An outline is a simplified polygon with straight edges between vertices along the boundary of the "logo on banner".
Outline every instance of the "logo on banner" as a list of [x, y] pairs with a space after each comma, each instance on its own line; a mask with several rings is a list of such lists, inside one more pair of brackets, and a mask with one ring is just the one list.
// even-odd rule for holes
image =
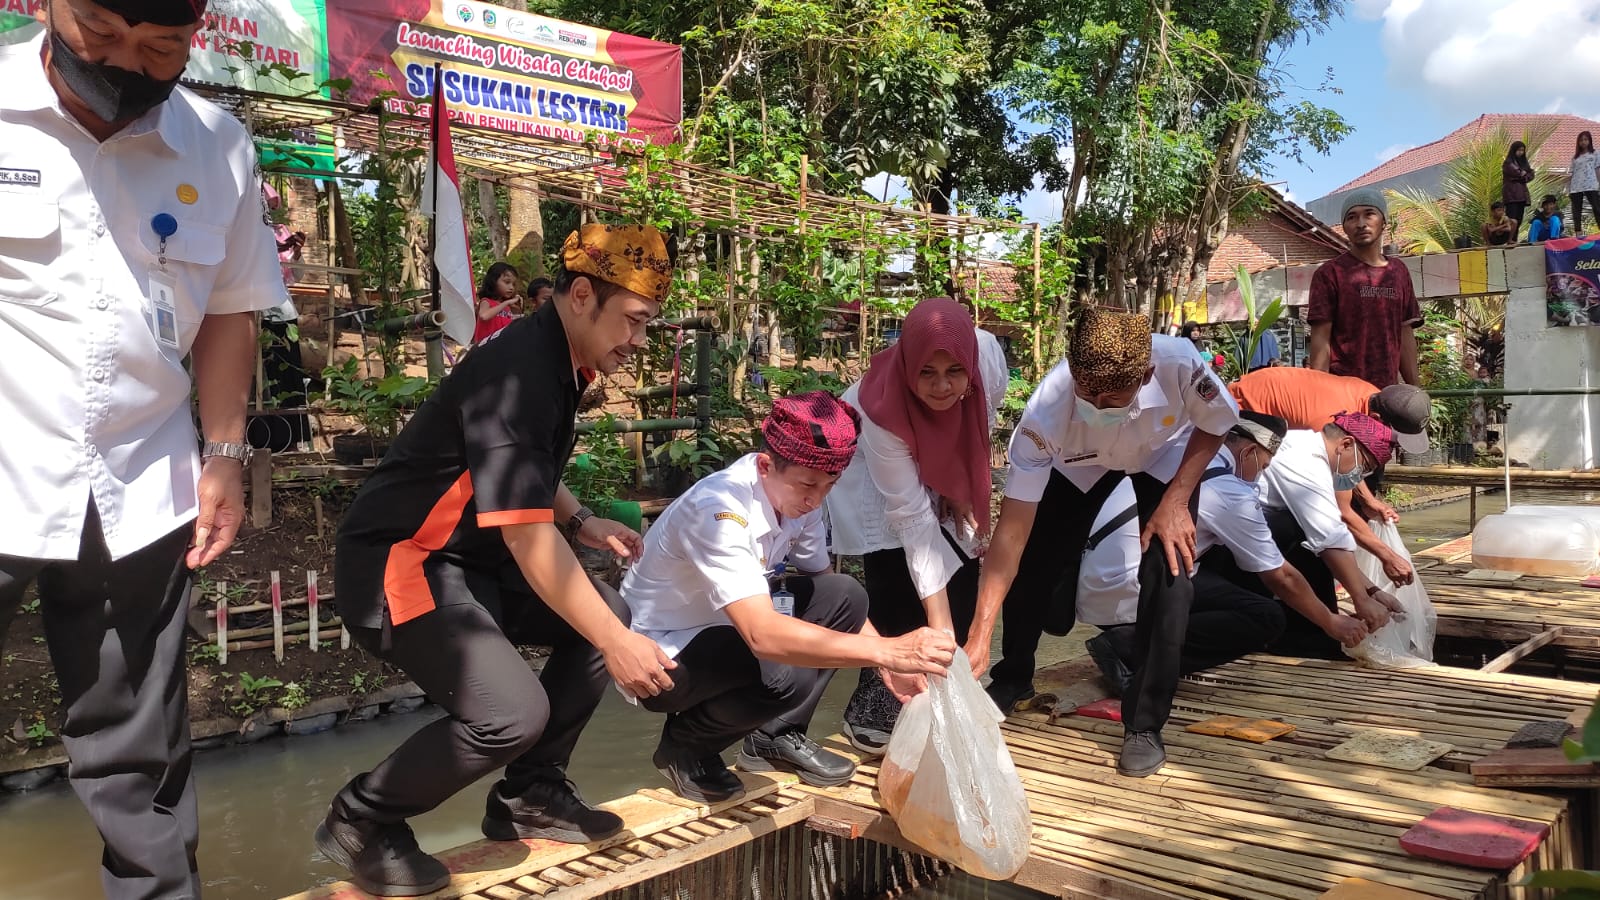
[[565, 29], [560, 29], [558, 33], [558, 40], [564, 44], [585, 48], [587, 49], [590, 45], [590, 40], [587, 34], [572, 31]]
[[465, 23], [469, 23], [473, 21], [474, 13], [473, 9], [469, 6], [465, 4], [460, 4], [457, 8], [457, 14], [461, 21]]
[[508, 16], [506, 32], [515, 36], [524, 36], [526, 33], [527, 20], [520, 16]]
[[493, 10], [484, 10], [483, 15], [483, 22], [486, 27], [492, 28], [496, 26], [497, 22], [497, 13]]

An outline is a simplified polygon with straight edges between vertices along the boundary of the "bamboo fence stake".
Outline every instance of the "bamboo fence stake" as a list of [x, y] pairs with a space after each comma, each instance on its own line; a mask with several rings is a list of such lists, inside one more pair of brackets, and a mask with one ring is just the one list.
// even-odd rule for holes
[[347, 627], [341, 624], [340, 631], [340, 646], [342, 650], [348, 650], [351, 644], [351, 637]]
[[311, 652], [318, 652], [320, 639], [320, 629], [318, 615], [318, 597], [317, 584], [318, 578], [316, 570], [307, 570], [306, 574], [307, 580], [307, 602], [309, 618], [309, 639], [308, 644]]
[[270, 587], [272, 610], [273, 647], [275, 659], [280, 665], [283, 661], [284, 654], [280, 575], [277, 570], [272, 570], [270, 577]]
[[228, 602], [226, 590], [226, 582], [219, 582], [220, 597], [218, 597], [216, 610], [218, 658], [219, 664], [226, 665], [228, 656], [227, 636], [228, 628]]

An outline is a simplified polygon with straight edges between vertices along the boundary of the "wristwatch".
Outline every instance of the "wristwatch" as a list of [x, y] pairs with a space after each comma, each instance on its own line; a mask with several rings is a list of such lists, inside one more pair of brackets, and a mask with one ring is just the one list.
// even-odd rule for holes
[[570, 530], [574, 533], [578, 532], [589, 519], [594, 517], [595, 513], [591, 509], [586, 506], [582, 506], [569, 518], [568, 523]]
[[249, 444], [208, 441], [204, 443], [201, 452], [202, 459], [219, 456], [235, 460], [244, 465], [248, 465], [253, 454], [253, 449]]

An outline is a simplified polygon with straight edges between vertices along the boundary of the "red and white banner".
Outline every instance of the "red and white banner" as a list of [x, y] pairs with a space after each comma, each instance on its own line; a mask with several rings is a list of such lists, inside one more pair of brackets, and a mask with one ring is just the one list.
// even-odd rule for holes
[[423, 186], [423, 210], [434, 218], [433, 261], [438, 273], [440, 308], [445, 317], [444, 331], [460, 345], [471, 345], [476, 325], [475, 296], [467, 230], [450, 135], [449, 120], [444, 101], [437, 91], [432, 106], [431, 127], [434, 157]]

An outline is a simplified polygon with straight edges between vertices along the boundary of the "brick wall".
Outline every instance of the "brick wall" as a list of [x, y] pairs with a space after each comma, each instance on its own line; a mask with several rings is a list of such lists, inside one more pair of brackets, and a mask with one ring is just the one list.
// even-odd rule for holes
[[1321, 262], [1338, 255], [1339, 251], [1301, 234], [1299, 226], [1280, 213], [1275, 212], [1246, 221], [1234, 223], [1214, 256], [1207, 275], [1208, 284], [1232, 279], [1237, 266], [1242, 264], [1252, 274], [1284, 264], [1286, 252], [1288, 265]]

